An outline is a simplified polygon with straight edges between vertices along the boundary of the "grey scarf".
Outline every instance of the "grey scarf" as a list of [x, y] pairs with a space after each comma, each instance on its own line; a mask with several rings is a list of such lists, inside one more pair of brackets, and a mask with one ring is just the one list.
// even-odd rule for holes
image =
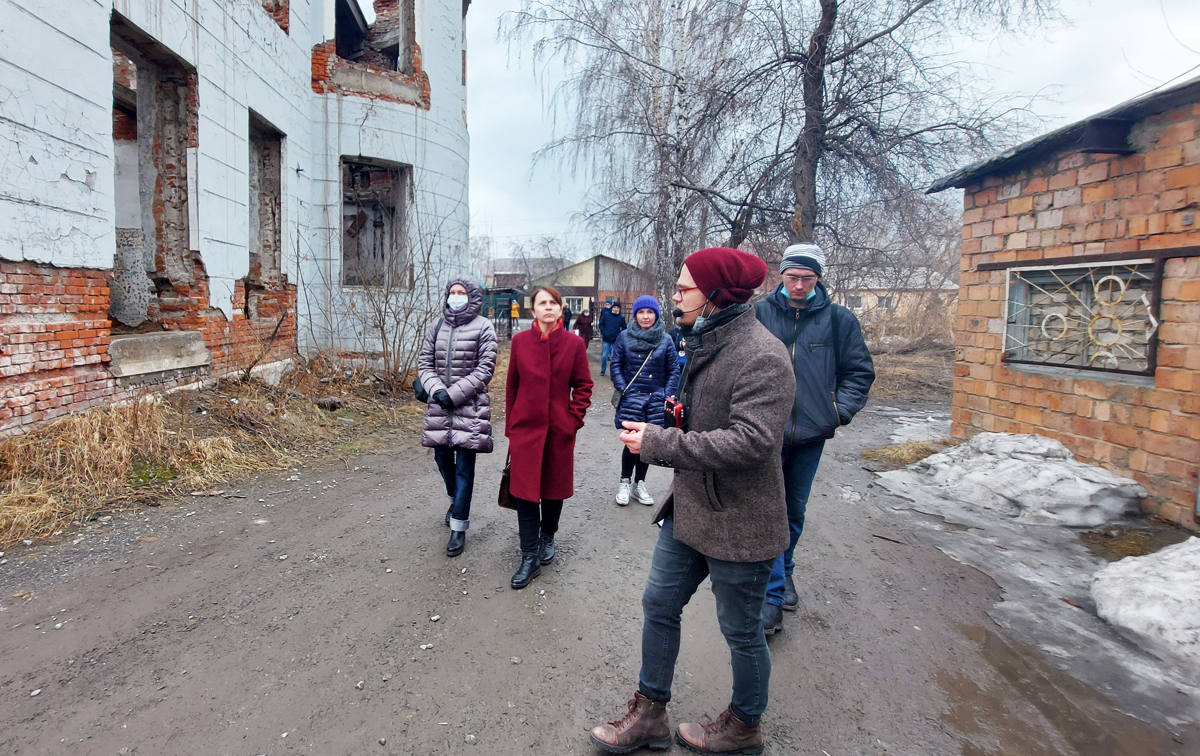
[[636, 354], [645, 355], [653, 351], [665, 335], [665, 323], [659, 317], [649, 329], [642, 329], [635, 321], [630, 323], [626, 331], [627, 344], [630, 350]]

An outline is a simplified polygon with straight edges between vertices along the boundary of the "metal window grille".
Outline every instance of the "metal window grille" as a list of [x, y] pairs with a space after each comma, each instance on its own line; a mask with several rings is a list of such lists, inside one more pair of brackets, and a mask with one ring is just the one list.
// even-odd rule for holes
[[1150, 260], [1140, 260], [1107, 265], [1024, 268], [1009, 270], [1004, 358], [1006, 362], [1061, 366], [1087, 370], [1135, 374], [1154, 374], [1157, 322], [1154, 314], [1161, 284], [1161, 270]]

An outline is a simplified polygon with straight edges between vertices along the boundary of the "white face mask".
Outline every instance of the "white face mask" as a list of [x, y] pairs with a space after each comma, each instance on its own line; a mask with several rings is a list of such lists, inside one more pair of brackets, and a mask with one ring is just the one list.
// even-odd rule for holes
[[467, 306], [468, 302], [468, 295], [462, 294], [450, 294], [447, 298], [447, 305], [453, 310], [461, 310]]

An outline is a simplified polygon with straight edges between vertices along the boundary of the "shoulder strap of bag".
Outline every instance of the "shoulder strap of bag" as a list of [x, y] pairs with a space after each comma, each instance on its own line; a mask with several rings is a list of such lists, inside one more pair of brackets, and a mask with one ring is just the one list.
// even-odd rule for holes
[[840, 337], [840, 329], [838, 304], [830, 302], [831, 316], [831, 324], [833, 344], [833, 351], [835, 359], [835, 391], [837, 384], [840, 384], [840, 378], [842, 370], [841, 358], [842, 354], [842, 345]]
[[651, 357], [657, 349], [655, 349], [648, 353], [642, 364], [637, 371], [634, 376], [627, 384], [627, 388], [632, 385], [640, 374]]

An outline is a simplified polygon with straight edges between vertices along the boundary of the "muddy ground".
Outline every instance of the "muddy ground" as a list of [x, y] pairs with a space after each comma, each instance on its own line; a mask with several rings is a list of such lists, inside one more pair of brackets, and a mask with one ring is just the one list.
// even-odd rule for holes
[[[507, 587], [518, 558], [515, 515], [494, 505], [505, 444], [480, 459], [467, 551], [456, 559], [445, 558], [444, 494], [430, 454], [411, 437], [397, 436], [377, 454], [240, 481], [219, 497], [189, 497], [97, 522], [59, 545], [9, 551], [0, 580], [0, 754], [593, 754], [586, 730], [621, 714], [636, 685], [641, 614], [639, 601], [656, 532], [645, 506], [612, 504], [620, 459], [606, 379], [598, 379], [594, 405], [577, 444], [576, 495], [564, 509], [557, 561], [523, 592]], [[863, 467], [858, 451], [886, 444], [895, 422], [867, 411], [826, 447], [797, 558], [796, 580], [803, 606], [770, 641], [773, 657], [772, 700], [763, 721], [770, 754], [877, 754], [993, 756], [1196, 754], [1200, 746], [1191, 733], [1166, 733], [1116, 712], [1107, 699], [1053, 669], [1036, 653], [1007, 637], [985, 614], [999, 594], [991, 580], [924, 543], [915, 515], [894, 513]], [[671, 715], [677, 723], [719, 710], [728, 702], [729, 664], [709, 590], [702, 589], [686, 612]], [[666, 470], [651, 469], [649, 490], [659, 498], [670, 480]]]

